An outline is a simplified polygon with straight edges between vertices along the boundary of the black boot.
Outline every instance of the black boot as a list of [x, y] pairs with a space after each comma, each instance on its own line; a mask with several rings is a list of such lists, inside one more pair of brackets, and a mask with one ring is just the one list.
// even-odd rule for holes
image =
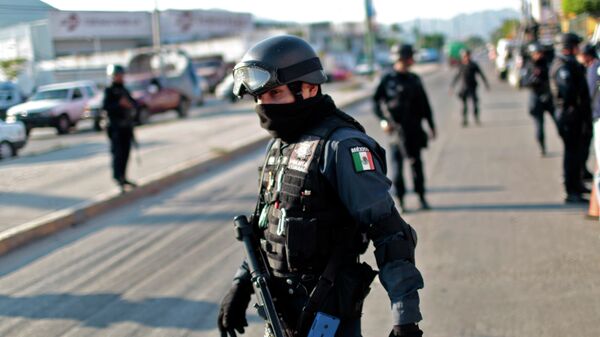
[[424, 194], [421, 194], [419, 197], [420, 205], [420, 209], [423, 210], [429, 210], [430, 208], [429, 204], [428, 203], [425, 198]]

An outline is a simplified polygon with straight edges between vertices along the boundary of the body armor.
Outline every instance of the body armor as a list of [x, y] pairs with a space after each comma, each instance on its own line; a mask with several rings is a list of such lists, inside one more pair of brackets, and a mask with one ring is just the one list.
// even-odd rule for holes
[[[353, 123], [343, 120], [337, 114], [328, 117], [315, 128], [307, 132], [296, 142], [287, 144], [277, 139], [272, 143], [261, 171], [261, 198], [259, 206], [261, 210], [258, 225], [265, 232], [260, 244], [267, 257], [268, 263], [276, 276], [285, 277], [292, 275], [318, 275], [325, 269], [337, 240], [345, 237], [340, 233], [354, 229], [357, 225], [339, 199], [336, 193], [322, 175], [319, 166], [326, 141], [335, 130], [344, 127], [358, 128]], [[356, 261], [361, 249], [356, 247], [351, 247], [348, 258]]]

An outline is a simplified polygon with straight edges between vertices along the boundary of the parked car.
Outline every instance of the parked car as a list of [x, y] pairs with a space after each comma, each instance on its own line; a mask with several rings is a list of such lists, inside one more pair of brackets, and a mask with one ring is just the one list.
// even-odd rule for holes
[[171, 110], [175, 110], [180, 118], [186, 118], [191, 104], [184, 95], [177, 90], [172, 88], [163, 86], [160, 78], [139, 78], [137, 79], [126, 79], [125, 86], [130, 90], [132, 97], [138, 102], [138, 108], [136, 116], [136, 121], [140, 124], [145, 124], [152, 115], [164, 112]]
[[26, 133], [25, 125], [20, 122], [7, 123], [3, 121], [0, 121], [0, 159], [17, 156], [20, 149], [25, 146], [27, 138]]
[[104, 91], [98, 91], [86, 104], [84, 111], [84, 115], [83, 119], [93, 119], [93, 128], [95, 131], [99, 131], [103, 130], [103, 126], [106, 120], [106, 113], [103, 109]]
[[41, 86], [27, 102], [14, 106], [7, 111], [7, 122], [20, 121], [24, 123], [27, 135], [33, 127], [52, 127], [56, 128], [58, 134], [65, 134], [81, 120], [84, 116], [84, 112], [87, 102], [96, 94], [96, 87], [94, 83], [89, 81], [80, 81], [76, 82], [71, 82]]
[[238, 98], [237, 96], [233, 94], [234, 78], [230, 72], [220, 83], [218, 83], [215, 89], [215, 95], [218, 99], [226, 101], [233, 103], [237, 102]]
[[207, 83], [209, 92], [213, 92], [216, 88], [216, 87], [223, 79], [226, 75], [227, 71], [227, 66], [221, 57], [214, 57], [210, 58], [195, 60], [193, 62], [193, 67], [194, 65], [196, 75], [203, 78]]
[[13, 106], [21, 103], [24, 101], [24, 97], [21, 93], [17, 85], [11, 82], [0, 82], [0, 120], [6, 120], [6, 113], [9, 108]]

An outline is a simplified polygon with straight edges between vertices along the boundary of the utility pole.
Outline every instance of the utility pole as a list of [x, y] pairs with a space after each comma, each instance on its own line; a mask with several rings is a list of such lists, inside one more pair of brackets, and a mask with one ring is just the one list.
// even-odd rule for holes
[[374, 75], [374, 69], [375, 71], [374, 62], [375, 64], [374, 55], [374, 42], [373, 19], [375, 12], [373, 7], [372, 0], [365, 0], [365, 9], [366, 17], [365, 24], [366, 22], [365, 48], [365, 52], [367, 60], [367, 64], [369, 65], [371, 79]]
[[163, 57], [161, 51], [161, 45], [160, 22], [160, 13], [158, 7], [158, 0], [154, 0], [154, 10], [152, 16], [152, 33], [153, 47], [155, 54], [159, 59], [159, 76], [162, 77], [163, 75]]

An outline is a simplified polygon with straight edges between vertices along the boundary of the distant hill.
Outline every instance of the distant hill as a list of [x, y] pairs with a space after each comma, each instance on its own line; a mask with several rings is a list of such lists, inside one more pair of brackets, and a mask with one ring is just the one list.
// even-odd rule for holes
[[418, 27], [421, 33], [444, 33], [448, 38], [455, 39], [463, 39], [475, 35], [488, 39], [491, 33], [499, 27], [505, 19], [519, 19], [520, 13], [513, 9], [504, 9], [502, 10], [490, 10], [458, 15], [450, 19], [418, 19], [400, 23], [400, 25], [405, 33], [413, 32], [414, 27]]
[[39, 0], [0, 0], [0, 28], [14, 25], [19, 23], [39, 20], [47, 18], [50, 11], [55, 10], [55, 8]]

